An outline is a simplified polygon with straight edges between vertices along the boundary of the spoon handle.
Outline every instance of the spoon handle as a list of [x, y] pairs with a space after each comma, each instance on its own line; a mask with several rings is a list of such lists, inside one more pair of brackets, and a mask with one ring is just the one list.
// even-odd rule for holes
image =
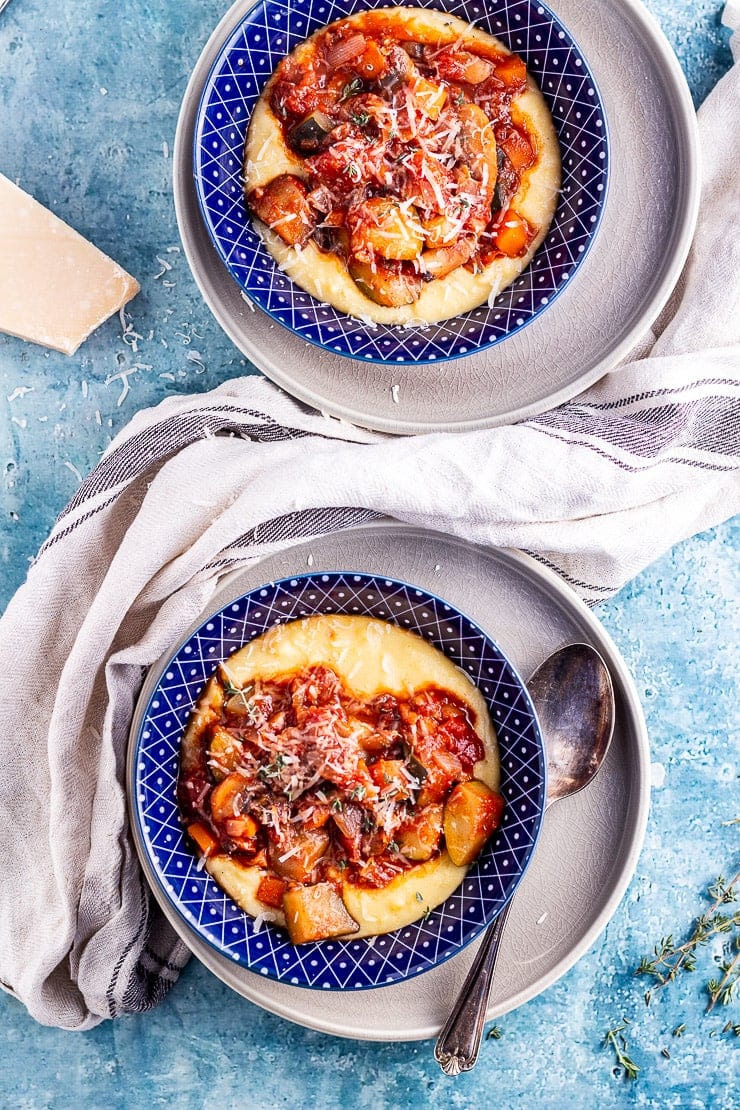
[[434, 1054], [443, 1071], [451, 1077], [473, 1068], [478, 1056], [495, 967], [505, 923], [512, 903], [512, 898], [486, 932], [482, 943], [459, 994], [455, 1005], [436, 1042]]

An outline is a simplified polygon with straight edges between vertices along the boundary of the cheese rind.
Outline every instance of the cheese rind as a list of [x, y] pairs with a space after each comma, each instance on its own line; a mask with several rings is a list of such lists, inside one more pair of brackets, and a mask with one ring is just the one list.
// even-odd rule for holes
[[0, 331], [34, 342], [71, 355], [98, 326], [127, 303], [140, 289], [139, 283], [116, 263], [63, 221], [0, 173]]

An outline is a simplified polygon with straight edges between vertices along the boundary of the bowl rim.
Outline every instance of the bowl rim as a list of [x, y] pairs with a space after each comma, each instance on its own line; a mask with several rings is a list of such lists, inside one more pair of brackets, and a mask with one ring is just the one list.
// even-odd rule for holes
[[[604, 157], [602, 167], [603, 185], [593, 223], [583, 250], [569, 268], [569, 279], [560, 281], [555, 291], [549, 294], [547, 304], [541, 305], [521, 323], [484, 343], [475, 343], [472, 349], [441, 355], [413, 358], [362, 356], [361, 362], [377, 366], [440, 365], [476, 355], [494, 348], [540, 319], [565, 291], [584, 264], [598, 236], [607, 206], [612, 173], [612, 147], [608, 116], [601, 90], [587, 59], [569, 28], [545, 0], [526, 0], [527, 4], [565, 33], [566, 40], [581, 60], [581, 68], [594, 90], [594, 101], [599, 107], [602, 121]], [[238, 278], [212, 222], [203, 192], [199, 158], [202, 147], [202, 133], [208, 98], [225, 59], [231, 53], [236, 39], [242, 35], [244, 26], [257, 10], [272, 0], [252, 0], [216, 52], [201, 88], [194, 114], [191, 159], [196, 198], [201, 218], [218, 257], [244, 298], [297, 338], [322, 351], [328, 350], [327, 344], [297, 330], [256, 299]], [[421, 322], [417, 325], [374, 325], [372, 331], [376, 327], [408, 332], [420, 331], [466, 317], [486, 306], [484, 302], [469, 310], [430, 324]], [[353, 7], [355, 3], [367, 3], [369, 8], [398, 6], [441, 11], [430, 2], [393, 5], [390, 0], [373, 5], [371, 0], [341, 0]], [[516, 280], [528, 271], [546, 245], [555, 222], [556, 208], [544, 239], [527, 265], [499, 295], [506, 294]], [[258, 249], [267, 264], [278, 269], [257, 231]], [[332, 348], [330, 352], [350, 361], [359, 360], [358, 354], [349, 350]], [[315, 297], [289, 278], [291, 295], [295, 288], [310, 299], [313, 306], [320, 306]], [[363, 324], [361, 318], [333, 309], [341, 318]], [[550, 112], [556, 131], [560, 153], [562, 148], [556, 117]], [[331, 24], [356, 13], [351, 10], [330, 20]], [[225, 16], [213, 32], [212, 39], [224, 22]], [[563, 196], [562, 181], [557, 194]], [[260, 98], [264, 89], [264, 83], [257, 94]], [[321, 30], [318, 26], [307, 38]], [[485, 12], [476, 25], [488, 16]], [[537, 88], [546, 96], [537, 80]], [[248, 130], [251, 113], [245, 125]], [[528, 64], [528, 73], [534, 77]]]
[[[469, 624], [492, 648], [512, 674], [531, 717], [533, 735], [537, 748], [539, 783], [531, 839], [517, 872], [495, 914], [471, 928], [469, 938], [463, 943], [451, 945], [448, 952], [427, 965], [418, 966], [379, 982], [354, 985], [351, 989], [359, 991], [396, 985], [432, 970], [457, 955], [477, 940], [509, 904], [528, 869], [542, 831], [547, 797], [547, 755], [538, 717], [527, 687], [517, 669], [492, 636], [459, 607], [422, 586], [391, 575], [353, 569], [349, 570], [319, 570], [284, 576], [254, 587], [248, 591], [225, 595], [220, 589], [217, 594], [217, 605], [207, 607], [188, 627], [175, 644], [151, 666], [138, 697], [130, 727], [127, 763], [127, 783], [132, 830], [144, 871], [150, 883], [154, 882], [161, 898], [180, 920], [220, 958], [273, 981], [320, 992], [350, 989], [339, 985], [327, 987], [314, 982], [294, 982], [286, 976], [275, 974], [253, 960], [245, 960], [236, 954], [229, 952], [183, 909], [180, 900], [166, 882], [145, 827], [139, 794], [139, 770], [143, 733], [153, 699], [165, 673], [187, 642], [209, 622], [236, 603], [251, 597], [264, 589], [319, 578], [338, 578], [356, 575], [413, 590], [450, 610]], [[446, 903], [457, 894], [480, 857], [473, 861], [458, 887], [431, 912], [442, 911]], [[374, 941], [373, 937], [353, 939], [349, 937], [328, 938], [326, 943], [360, 943]], [[410, 924], [377, 936], [396, 937], [401, 931], [419, 925], [417, 919]], [[246, 919], [254, 920], [236, 904], [229, 894], [219, 887], [219, 891]], [[326, 961], [330, 967], [341, 952]], [[500, 751], [499, 726], [494, 726]], [[440, 649], [435, 640], [424, 640]], [[276, 626], [274, 621], [264, 631]], [[261, 927], [271, 929], [270, 922]], [[175, 815], [180, 812], [175, 802]], [[173, 772], [176, 783], [178, 772]], [[176, 758], [179, 767], [179, 749]]]

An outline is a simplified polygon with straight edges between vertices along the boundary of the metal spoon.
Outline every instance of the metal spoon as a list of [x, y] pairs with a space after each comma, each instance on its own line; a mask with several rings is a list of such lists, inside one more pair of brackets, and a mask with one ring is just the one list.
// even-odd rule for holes
[[[615, 711], [612, 682], [604, 661], [596, 650], [585, 644], [573, 644], [558, 650], [540, 665], [527, 684], [539, 720], [547, 757], [548, 775], [546, 809], [555, 801], [578, 792], [591, 781], [601, 766], [612, 737]], [[513, 898], [489, 927], [451, 1013], [436, 1042], [434, 1055], [447, 1075], [454, 1076], [473, 1067], [477, 1059], [501, 936]]]

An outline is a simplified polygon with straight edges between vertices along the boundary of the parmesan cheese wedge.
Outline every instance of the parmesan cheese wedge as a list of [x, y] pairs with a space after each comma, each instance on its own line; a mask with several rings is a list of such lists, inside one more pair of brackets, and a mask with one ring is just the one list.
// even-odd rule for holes
[[105, 254], [0, 173], [0, 331], [34, 342], [71, 355], [98, 326], [127, 303], [140, 289], [139, 283]]

